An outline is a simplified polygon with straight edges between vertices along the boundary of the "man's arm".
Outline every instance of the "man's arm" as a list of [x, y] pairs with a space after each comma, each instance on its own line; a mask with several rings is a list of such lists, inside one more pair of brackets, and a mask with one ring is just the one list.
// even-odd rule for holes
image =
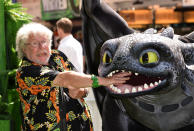
[[[55, 78], [53, 82], [53, 86], [57, 86], [69, 88], [73, 87], [76, 88], [85, 88], [92, 87], [93, 80], [91, 80], [91, 75], [83, 74], [85, 73], [80, 73], [73, 71], [63, 71], [65, 72], [60, 72]], [[120, 84], [125, 83], [126, 80], [129, 80], [130, 73], [122, 72], [117, 74], [116, 74], [111, 77], [106, 77], [108, 78], [102, 77], [97, 77], [99, 85], [108, 86], [112, 84], [116, 85]]]

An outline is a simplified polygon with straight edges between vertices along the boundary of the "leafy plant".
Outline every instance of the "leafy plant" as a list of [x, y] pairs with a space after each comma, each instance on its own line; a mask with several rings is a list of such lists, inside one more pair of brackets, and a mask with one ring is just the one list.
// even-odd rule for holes
[[[25, 9], [18, 3], [14, 3], [13, 4], [11, 0], [3, 0], [4, 10], [4, 20], [5, 26], [4, 30], [5, 34], [5, 38], [6, 52], [6, 71], [1, 72], [1, 81], [1, 85], [4, 85], [0, 91], [0, 115], [10, 115], [15, 124], [16, 125], [15, 130], [20, 130], [20, 125], [19, 108], [20, 110], [19, 98], [18, 94], [16, 91], [16, 82], [15, 78], [16, 74], [16, 69], [18, 68], [20, 61], [17, 57], [15, 41], [16, 41], [16, 35], [18, 30], [22, 25], [27, 23], [31, 21], [32, 17], [29, 14], [25, 13]], [[3, 31], [2, 28], [1, 31]]]

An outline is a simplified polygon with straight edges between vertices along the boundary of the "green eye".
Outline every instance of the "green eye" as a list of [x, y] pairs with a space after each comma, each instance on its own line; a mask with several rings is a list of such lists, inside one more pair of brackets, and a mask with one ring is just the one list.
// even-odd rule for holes
[[112, 58], [111, 58], [109, 53], [107, 52], [105, 52], [103, 56], [103, 64], [110, 64], [112, 62]]
[[141, 64], [155, 63], [158, 62], [159, 59], [157, 54], [158, 53], [154, 52], [149, 51], [149, 52], [144, 53], [140, 58], [139, 60]]

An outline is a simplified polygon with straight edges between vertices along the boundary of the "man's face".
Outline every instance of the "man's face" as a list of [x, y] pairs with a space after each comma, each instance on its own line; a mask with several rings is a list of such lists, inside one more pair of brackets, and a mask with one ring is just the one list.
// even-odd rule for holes
[[39, 33], [35, 34], [30, 34], [29, 38], [23, 49], [25, 56], [31, 61], [38, 64], [44, 65], [48, 65], [48, 63], [51, 53], [51, 42], [52, 41], [48, 40], [48, 37], [43, 35]]

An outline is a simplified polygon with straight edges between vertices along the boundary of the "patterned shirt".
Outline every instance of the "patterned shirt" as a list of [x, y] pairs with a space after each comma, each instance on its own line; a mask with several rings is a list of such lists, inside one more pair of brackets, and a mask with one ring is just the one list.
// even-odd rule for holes
[[72, 64], [68, 61], [66, 56], [62, 53], [53, 49], [51, 56], [49, 60], [49, 65], [41, 65], [34, 63], [30, 61], [24, 57], [21, 64], [20, 68], [18, 68], [16, 77], [17, 81], [17, 92], [19, 93], [21, 104], [22, 129], [26, 131], [47, 131], [45, 130], [52, 131], [64, 131], [64, 127], [66, 127], [68, 131], [93, 131], [93, 127], [90, 114], [88, 107], [83, 99], [72, 99], [68, 94], [68, 89], [63, 87], [56, 87], [52, 86], [53, 81], [58, 73], [66, 70], [73, 70]]

